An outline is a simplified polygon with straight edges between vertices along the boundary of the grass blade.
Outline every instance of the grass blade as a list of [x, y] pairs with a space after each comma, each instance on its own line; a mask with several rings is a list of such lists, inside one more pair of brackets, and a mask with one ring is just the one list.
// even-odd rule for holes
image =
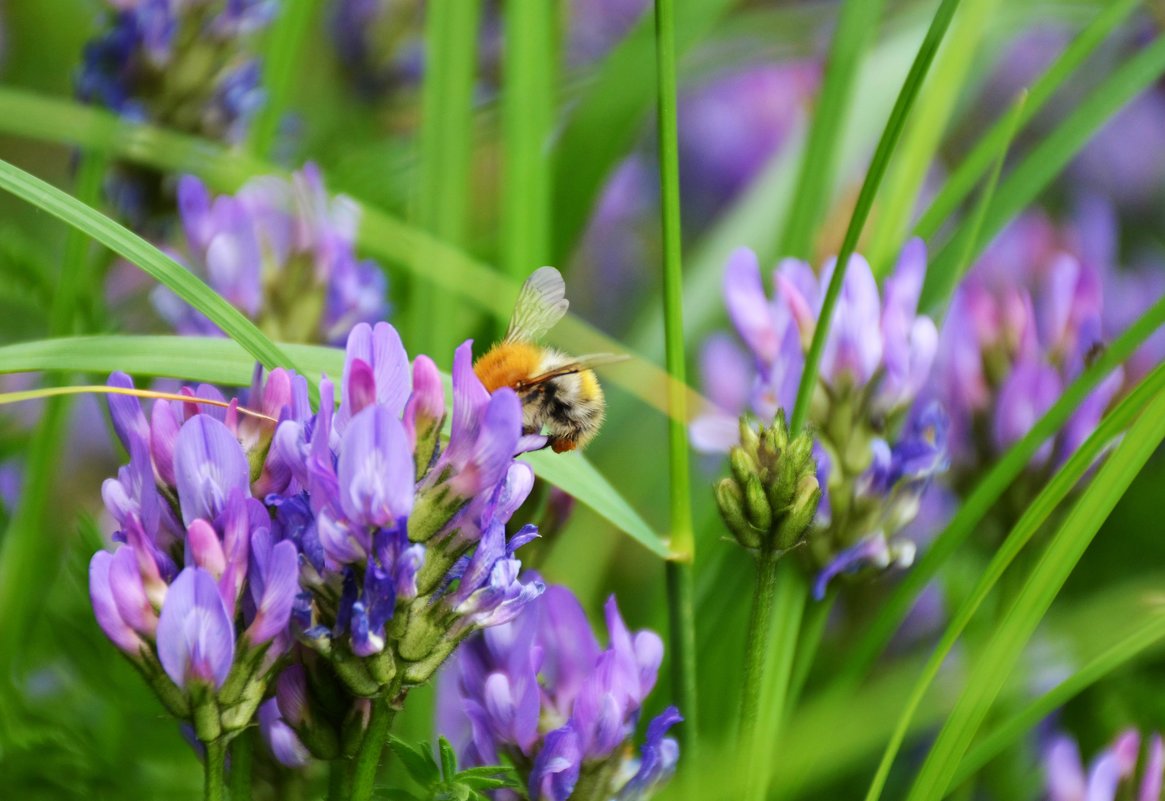
[[837, 260], [837, 264], [825, 295], [811, 345], [807, 354], [790, 423], [791, 432], [801, 431], [808, 413], [809, 401], [816, 382], [819, 363], [850, 257], [854, 253], [874, 200], [908, 116], [932, 62], [961, 0], [943, 0], [933, 18], [895, 104], [873, 157], [859, 196]]
[[[1165, 73], [1165, 39], [1157, 39], [1128, 60], [1106, 79], [1021, 162], [1003, 181], [985, 218], [979, 242], [986, 244], [1051, 182], [1109, 117]], [[920, 303], [923, 308], [933, 308], [951, 294], [959, 277], [954, 267], [967, 246], [966, 240], [973, 236], [964, 222], [932, 261], [926, 277]]]
[[265, 92], [265, 100], [252, 122], [247, 141], [249, 151], [260, 157], [268, 157], [272, 154], [282, 122], [294, 98], [302, 74], [297, 68], [301, 63], [300, 55], [314, 22], [319, 22], [320, 0], [296, 0], [296, 2], [277, 4], [275, 20], [266, 35], [262, 63], [262, 82]]
[[906, 801], [940, 798], [944, 795], [966, 750], [1014, 667], [1024, 646], [1099, 529], [1137, 474], [1165, 437], [1165, 391], [1159, 391], [1101, 467], [1046, 548], [1004, 618], [980, 653], [954, 709], [941, 730], [912, 786]]
[[925, 666], [898, 718], [898, 723], [885, 750], [877, 771], [866, 796], [866, 801], [875, 801], [880, 797], [893, 762], [909, 729], [913, 716], [957, 640], [1005, 571], [1060, 504], [1078, 484], [1107, 447], [1143, 410], [1149, 401], [1159, 396], [1165, 399], [1165, 364], [1151, 374], [1105, 418], [1084, 444], [1073, 454], [1028, 507], [995, 554], [974, 588], [946, 628]]
[[[463, 244], [467, 235], [473, 137], [473, 102], [480, 0], [460, 0], [456, 2], [433, 2], [426, 6], [425, 41], [425, 78], [422, 91], [422, 122], [420, 136], [420, 183], [418, 211], [420, 224], [443, 242]], [[412, 340], [424, 353], [450, 354], [457, 337], [458, 320], [457, 305], [429, 282], [416, 282], [410, 308]], [[440, 263], [434, 258], [426, 258], [431, 266]]]
[[926, 174], [930, 168], [957, 101], [964, 92], [972, 62], [987, 29], [987, 24], [1000, 0], [967, 0], [962, 7], [954, 30], [936, 63], [919, 99], [918, 108], [903, 134], [903, 141], [887, 179], [883, 199], [879, 205], [878, 224], [872, 234], [866, 255], [877, 277], [885, 275], [893, 265], [893, 256], [900, 248]]
[[278, 366], [291, 367], [293, 363], [255, 325], [192, 273], [140, 237], [96, 210], [43, 181], [6, 162], [0, 161], [0, 187], [80, 230], [126, 259], [163, 284], [217, 325], [227, 336], [236, 341], [257, 360], [269, 368]]
[[[1090, 25], [1074, 38], [1048, 70], [1030, 87], [1025, 108], [1015, 123], [1019, 131], [1041, 111], [1052, 96], [1109, 35], [1119, 25], [1141, 4], [1141, 0], [1117, 0], [1103, 8]], [[952, 216], [996, 158], [996, 154], [1005, 151], [1007, 142], [1013, 137], [1008, 132], [1009, 120], [1003, 116], [980, 139], [943, 186], [939, 193], [919, 220], [913, 232], [927, 241], [936, 234], [942, 224]]]
[[536, 267], [550, 262], [550, 185], [549, 143], [555, 116], [556, 39], [555, 6], [542, 0], [510, 0], [505, 9], [505, 82], [502, 100], [502, 119], [504, 139], [504, 163], [502, 231], [502, 266], [507, 275], [520, 282]]
[[1027, 704], [1001, 723], [971, 748], [960, 764], [951, 784], [957, 786], [1056, 710], [1080, 693], [1107, 676], [1141, 657], [1148, 651], [1165, 640], [1165, 613], [1155, 608], [1148, 620], [1131, 633], [1095, 657], [1059, 684]]
[[809, 133], [805, 155], [801, 162], [794, 194], [798, 201], [792, 206], [785, 224], [778, 251], [782, 256], [810, 259], [815, 235], [824, 217], [833, 192], [841, 134], [847, 118], [860, 67], [867, 49], [875, 34], [882, 7], [882, 0], [849, 0], [842, 5], [828, 58], [826, 73]]
[[663, 285], [666, 367], [670, 377], [668, 398], [669, 494], [673, 557], [666, 566], [673, 692], [687, 719], [681, 730], [682, 744], [696, 761], [698, 722], [693, 564], [695, 557], [691, 496], [690, 452], [688, 440], [685, 339], [684, 332], [679, 165], [674, 0], [655, 0], [655, 34], [657, 61], [657, 127], [659, 142], [660, 207], [663, 236]]
[[[136, 376], [164, 377], [234, 386], [250, 385], [255, 359], [233, 341], [222, 338], [118, 335], [56, 338], [0, 347], [0, 374], [48, 370], [72, 371], [104, 377], [114, 370], [122, 370]], [[581, 455], [563, 456], [544, 452], [525, 456], [539, 476], [575, 497], [657, 556], [666, 558], [671, 554], [668, 545], [589, 461]], [[342, 372], [344, 351], [324, 346], [281, 344], [307, 376], [329, 375], [338, 377]]]
[[973, 490], [943, 531], [938, 535], [894, 589], [848, 657], [842, 681], [854, 685], [865, 675], [903, 621], [921, 591], [991, 509], [1045, 441], [1056, 433], [1103, 378], [1127, 359], [1151, 335], [1165, 323], [1165, 298], [1162, 298], [1110, 345], [1105, 352], [1069, 386], [1023, 438], [1009, 449]]

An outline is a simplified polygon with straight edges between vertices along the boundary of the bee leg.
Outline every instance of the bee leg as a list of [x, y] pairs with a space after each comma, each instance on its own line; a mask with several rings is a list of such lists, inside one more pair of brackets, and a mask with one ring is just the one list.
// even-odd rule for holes
[[552, 448], [555, 453], [559, 453], [568, 452], [576, 449], [577, 445], [577, 440], [572, 437], [559, 437], [548, 440], [548, 445]]

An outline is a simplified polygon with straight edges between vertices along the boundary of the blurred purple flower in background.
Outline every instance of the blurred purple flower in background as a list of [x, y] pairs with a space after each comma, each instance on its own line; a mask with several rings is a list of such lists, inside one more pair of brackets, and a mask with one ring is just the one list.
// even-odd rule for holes
[[676, 742], [665, 735], [669, 727], [682, 720], [673, 706], [651, 721], [639, 759], [627, 756], [642, 705], [655, 683], [663, 652], [662, 640], [652, 631], [629, 632], [612, 596], [604, 608], [610, 643], [605, 650], [598, 645], [580, 603], [566, 587], [549, 586], [542, 597], [511, 622], [486, 631], [466, 643], [443, 672], [439, 684], [437, 728], [456, 745], [463, 765], [496, 764], [503, 754], [520, 766], [532, 801], [564, 801], [580, 782], [594, 787], [598, 798], [640, 799], [649, 796], [653, 788], [670, 776], [679, 757]]
[[1099, 753], [1086, 768], [1081, 758], [1077, 744], [1071, 737], [1061, 734], [1052, 737], [1044, 752], [1045, 787], [1047, 801], [1115, 801], [1119, 798], [1135, 799], [1139, 801], [1157, 801], [1161, 796], [1163, 774], [1165, 770], [1165, 747], [1159, 734], [1153, 736], [1148, 746], [1147, 755], [1139, 773], [1140, 781], [1136, 783], [1141, 745], [1141, 738], [1135, 730], [1125, 730], [1117, 736], [1110, 747]]
[[[837, 575], [912, 563], [914, 543], [895, 536], [916, 516], [921, 498], [932, 477], [945, 471], [947, 464], [947, 419], [941, 407], [932, 404], [907, 421], [905, 416], [929, 378], [938, 338], [933, 321], [916, 311], [926, 265], [926, 248], [919, 239], [907, 243], [881, 294], [867, 262], [856, 254], [849, 263], [821, 360], [819, 378], [808, 417], [816, 433], [817, 478], [824, 491], [807, 549], [818, 572], [815, 593], [820, 598], [827, 583]], [[703, 384], [716, 405], [694, 421], [691, 430], [694, 446], [705, 451], [725, 451], [739, 441], [739, 415], [750, 414], [765, 422], [792, 408], [823, 297], [835, 265], [828, 263], [819, 278], [805, 262], [784, 259], [772, 276], [777, 291], [771, 300], [766, 294], [756, 256], [742, 248], [733, 253], [726, 267], [724, 289], [730, 318], [748, 353], [719, 335], [705, 344]]]
[[[216, 291], [278, 341], [341, 343], [356, 324], [377, 321], [387, 314], [385, 274], [375, 262], [357, 259], [354, 248], [359, 215], [359, 208], [344, 196], [329, 196], [316, 166], [309, 164], [286, 180], [271, 175], [252, 179], [235, 194], [212, 198], [206, 186], [194, 176], [184, 176], [178, 183], [179, 210], [185, 235], [187, 257], [178, 256]], [[163, 286], [153, 292], [155, 307], [181, 334], [220, 335], [218, 327]]]

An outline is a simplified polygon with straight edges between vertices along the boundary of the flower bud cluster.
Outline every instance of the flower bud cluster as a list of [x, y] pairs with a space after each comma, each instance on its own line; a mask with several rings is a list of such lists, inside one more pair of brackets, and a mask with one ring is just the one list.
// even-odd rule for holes
[[[703, 359], [706, 391], [716, 406], [692, 423], [693, 444], [704, 451], [729, 451], [733, 477], [719, 483], [716, 496], [733, 532], [748, 548], [766, 542], [755, 530], [769, 532], [791, 497], [790, 529], [799, 523], [807, 504], [817, 505], [804, 552], [816, 577], [814, 593], [821, 598], [829, 581], [841, 575], [911, 563], [914, 544], [896, 535], [916, 516], [922, 492], [932, 476], [946, 469], [945, 415], [934, 403], [911, 414], [911, 407], [929, 377], [938, 339], [933, 321], [916, 312], [927, 260], [924, 244], [916, 239], [905, 246], [897, 266], [881, 293], [866, 260], [855, 254], [847, 270], [824, 348], [808, 417], [813, 439], [811, 460], [799, 435], [787, 446], [797, 463], [784, 465], [766, 454], [788, 438], [780, 412], [792, 408], [834, 264], [827, 264], [820, 278], [803, 262], [785, 259], [774, 273], [775, 297], [766, 296], [756, 255], [744, 248], [733, 253], [726, 268], [725, 293], [730, 318], [749, 352], [745, 355], [731, 339], [716, 336], [707, 343]], [[759, 434], [738, 420], [745, 412], [775, 423]], [[789, 531], [773, 536], [772, 548], [791, 547]], [[803, 474], [815, 461], [816, 486]], [[795, 482], [781, 471], [799, 471]]]
[[[351, 750], [376, 698], [399, 704], [410, 687], [427, 681], [460, 642], [476, 630], [510, 621], [544, 590], [540, 580], [521, 580], [515, 550], [538, 535], [530, 525], [506, 541], [505, 525], [529, 494], [533, 472], [513, 456], [532, 441], [522, 435], [522, 405], [511, 389], [488, 394], [472, 370], [471, 342], [458, 348], [454, 361], [452, 430], [444, 448], [439, 437], [445, 415], [444, 385], [431, 359], [420, 355], [411, 365], [394, 328], [359, 324], [349, 338], [338, 407], [332, 381], [321, 380], [319, 409], [311, 412], [306, 381], [277, 369], [253, 398], [264, 417], [248, 417], [233, 400], [223, 409], [198, 403], [222, 398], [210, 387], [184, 391], [190, 402], [158, 401], [147, 419], [136, 398], [113, 397], [114, 424], [132, 459], [105, 488], [106, 505], [119, 524], [119, 551], [94, 556], [91, 589], [99, 621], [111, 639], [141, 667], [174, 713], [192, 721], [200, 739], [229, 736], [251, 721], [280, 668], [276, 697], [263, 706], [260, 724], [277, 756], [288, 764], [302, 764], [308, 754], [331, 760]], [[130, 386], [125, 376], [114, 376], [115, 385]]]
[[673, 773], [678, 757], [678, 746], [665, 732], [682, 718], [671, 706], [649, 723], [639, 758], [632, 758], [632, 740], [644, 701], [655, 684], [663, 653], [662, 640], [652, 631], [629, 632], [612, 596], [604, 607], [610, 645], [601, 650], [580, 603], [566, 587], [552, 586], [511, 623], [484, 631], [465, 644], [442, 674], [438, 686], [438, 729], [457, 746], [463, 765], [492, 765], [504, 756], [514, 764], [526, 784], [531, 801], [597, 801], [642, 799]]
[[[252, 179], [235, 194], [212, 198], [206, 186], [194, 176], [181, 177], [176, 191], [185, 240], [185, 250], [177, 256], [219, 294], [250, 318], [271, 338], [283, 342], [342, 343], [355, 324], [376, 322], [387, 314], [385, 274], [374, 261], [356, 259], [354, 248], [360, 208], [345, 196], [331, 197], [326, 191], [318, 168], [310, 163], [287, 179], [267, 175]], [[219, 328], [165, 287], [158, 287], [152, 296], [157, 309], [181, 334], [220, 336]]]
[[800, 543], [807, 528], [813, 522], [822, 493], [817, 479], [812, 437], [803, 432], [792, 439], [782, 409], [771, 426], [754, 429], [746, 416], [740, 420], [740, 441], [728, 452], [732, 476], [721, 480], [716, 486], [715, 495], [722, 517], [739, 544], [748, 549], [766, 552], [785, 552]]

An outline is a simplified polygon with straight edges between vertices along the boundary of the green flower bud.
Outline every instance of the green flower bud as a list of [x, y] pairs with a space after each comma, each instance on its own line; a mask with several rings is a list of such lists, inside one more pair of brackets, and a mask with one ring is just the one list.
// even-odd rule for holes
[[750, 476], [745, 486], [745, 506], [749, 523], [755, 528], [761, 531], [768, 531], [773, 525], [773, 511], [758, 476]]
[[793, 504], [784, 511], [777, 534], [777, 547], [783, 550], [792, 547], [804, 537], [805, 533], [814, 520], [821, 497], [822, 491], [815, 475], [807, 474], [800, 478], [795, 491]]
[[760, 467], [756, 460], [741, 447], [733, 447], [729, 454], [729, 464], [736, 481], [743, 486], [747, 484], [749, 477], [754, 475], [758, 472]]

